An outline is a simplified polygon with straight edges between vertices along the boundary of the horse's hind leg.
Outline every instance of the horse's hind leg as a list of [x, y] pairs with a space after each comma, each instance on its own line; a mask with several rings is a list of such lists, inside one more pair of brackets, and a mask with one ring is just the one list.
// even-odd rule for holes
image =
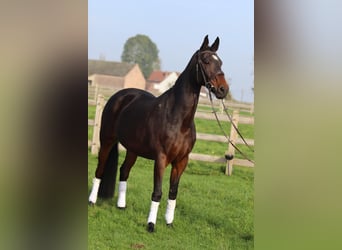
[[132, 167], [136, 161], [137, 157], [137, 155], [129, 151], [127, 151], [124, 162], [123, 163], [120, 169], [119, 189], [118, 196], [117, 207], [120, 208], [125, 208], [126, 206], [126, 196], [127, 184], [127, 180], [129, 176], [130, 171]]
[[113, 140], [109, 140], [104, 143], [101, 143], [101, 145], [98, 156], [98, 164], [97, 168], [95, 172], [95, 177], [93, 180], [93, 184], [91, 192], [89, 198], [89, 203], [91, 204], [95, 204], [97, 200], [99, 187], [106, 163], [109, 156], [111, 150], [113, 146], [114, 142]]

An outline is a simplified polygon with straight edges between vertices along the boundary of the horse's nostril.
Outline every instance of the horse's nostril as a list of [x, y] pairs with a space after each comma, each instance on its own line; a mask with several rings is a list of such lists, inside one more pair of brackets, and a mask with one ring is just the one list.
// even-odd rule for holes
[[222, 85], [220, 88], [219, 86], [219, 91], [222, 93], [226, 92], [225, 91], [225, 89]]

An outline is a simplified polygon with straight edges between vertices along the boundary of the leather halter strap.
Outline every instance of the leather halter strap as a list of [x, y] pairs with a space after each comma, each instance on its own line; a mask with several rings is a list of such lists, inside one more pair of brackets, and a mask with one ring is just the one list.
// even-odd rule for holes
[[206, 76], [205, 70], [203, 69], [202, 60], [200, 58], [200, 51], [198, 51], [197, 54], [196, 72], [196, 74], [198, 83], [199, 81], [199, 76], [198, 78], [199, 69], [200, 69], [202, 77], [204, 81], [204, 83], [203, 85], [207, 88], [209, 92], [213, 90], [211, 89], [215, 89], [213, 85], [210, 82]]

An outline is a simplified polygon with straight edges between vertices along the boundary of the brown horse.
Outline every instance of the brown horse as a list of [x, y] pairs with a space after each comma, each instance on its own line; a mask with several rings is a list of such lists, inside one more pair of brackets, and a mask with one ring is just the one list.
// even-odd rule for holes
[[157, 98], [146, 91], [131, 88], [122, 90], [113, 95], [108, 101], [103, 110], [100, 134], [100, 149], [98, 157], [98, 163], [89, 200], [90, 204], [95, 204], [97, 197], [108, 198], [113, 197], [118, 163], [118, 145], [119, 141], [127, 150], [125, 159], [120, 169], [119, 190], [117, 206], [121, 208], [126, 208], [126, 193], [127, 181], [130, 171], [138, 156], [154, 160], [154, 186], [150, 211], [147, 223], [149, 232], [153, 232], [160, 200], [162, 196], [162, 178], [166, 167], [171, 163], [172, 167], [170, 179], [169, 195], [165, 217], [167, 225], [171, 225], [173, 221], [177, 194], [180, 178], [187, 165], [190, 153], [196, 140], [196, 133], [194, 121], [194, 116], [198, 102], [201, 86], [206, 86], [217, 98], [222, 99], [227, 95], [229, 88], [221, 68], [222, 62], [216, 53], [219, 46], [219, 38], [209, 47], [208, 42], [208, 36], [206, 36], [199, 50], [195, 52], [187, 66], [176, 81], [174, 86]]

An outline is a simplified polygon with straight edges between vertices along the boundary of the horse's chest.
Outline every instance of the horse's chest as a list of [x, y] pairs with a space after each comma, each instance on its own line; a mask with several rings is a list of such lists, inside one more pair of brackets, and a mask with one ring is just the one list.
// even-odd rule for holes
[[166, 154], [171, 155], [174, 157], [183, 156], [189, 154], [192, 149], [195, 142], [195, 136], [193, 132], [191, 131], [186, 132], [188, 133], [176, 133], [172, 135], [169, 135], [164, 141], [163, 138], [160, 142], [164, 149]]

